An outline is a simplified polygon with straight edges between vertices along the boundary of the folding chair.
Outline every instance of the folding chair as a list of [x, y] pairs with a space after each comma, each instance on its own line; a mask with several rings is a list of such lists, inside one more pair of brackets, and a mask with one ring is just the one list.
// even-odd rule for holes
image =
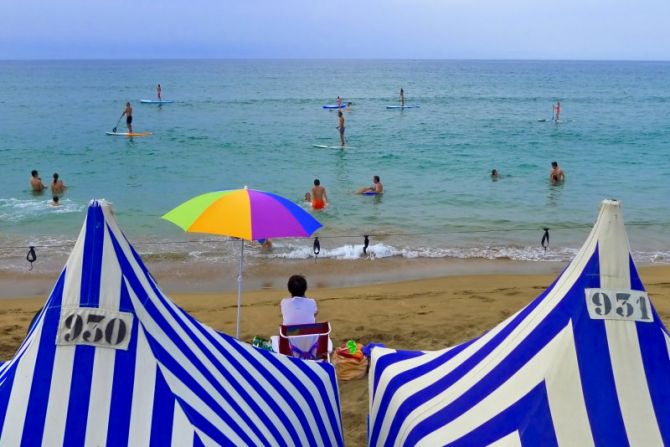
[[307, 360], [323, 360], [330, 361], [330, 354], [332, 351], [332, 343], [329, 337], [331, 330], [329, 321], [328, 322], [318, 323], [298, 325], [282, 325], [279, 329], [279, 336], [272, 337], [273, 345], [274, 350], [282, 354]]

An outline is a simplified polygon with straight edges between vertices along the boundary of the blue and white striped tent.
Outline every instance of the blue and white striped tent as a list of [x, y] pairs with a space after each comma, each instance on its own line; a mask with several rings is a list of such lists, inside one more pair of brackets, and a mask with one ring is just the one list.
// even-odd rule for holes
[[655, 446], [670, 445], [670, 336], [650, 302], [632, 259], [619, 205], [617, 201], [604, 201], [597, 221], [588, 239], [573, 261], [549, 288], [524, 308], [478, 338], [457, 346], [434, 352], [399, 351], [381, 348], [373, 350], [370, 373], [369, 445], [540, 446], [562, 445], [567, 446]]
[[260, 350], [214, 330], [198, 322], [164, 296], [140, 259], [119, 229], [108, 204], [103, 201], [91, 201], [83, 228], [65, 267], [43, 309], [14, 358], [0, 367], [0, 445], [136, 446], [239, 445], [343, 445], [337, 385], [333, 367], [329, 364], [303, 361]]

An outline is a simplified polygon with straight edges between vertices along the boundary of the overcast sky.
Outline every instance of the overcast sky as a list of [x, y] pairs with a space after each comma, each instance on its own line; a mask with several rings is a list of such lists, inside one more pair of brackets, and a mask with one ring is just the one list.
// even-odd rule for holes
[[670, 60], [670, 0], [295, 0], [0, 0], [0, 59], [123, 58], [314, 58], [561, 59]]

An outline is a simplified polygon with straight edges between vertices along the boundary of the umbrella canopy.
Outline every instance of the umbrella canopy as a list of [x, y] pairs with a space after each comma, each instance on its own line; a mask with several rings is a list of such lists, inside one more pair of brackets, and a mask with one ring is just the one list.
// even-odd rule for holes
[[207, 193], [193, 198], [173, 209], [162, 217], [189, 232], [214, 234], [235, 237], [242, 240], [238, 278], [238, 292], [236, 336], [239, 340], [241, 297], [243, 278], [244, 240], [252, 240], [293, 237], [308, 237], [322, 226], [312, 215], [287, 199], [272, 193], [247, 189], [248, 188]]
[[224, 235], [247, 240], [294, 237], [308, 237], [322, 226], [313, 216], [291, 201], [276, 194], [244, 188], [245, 189], [210, 192], [193, 198], [175, 208], [162, 217], [172, 222], [188, 232]]

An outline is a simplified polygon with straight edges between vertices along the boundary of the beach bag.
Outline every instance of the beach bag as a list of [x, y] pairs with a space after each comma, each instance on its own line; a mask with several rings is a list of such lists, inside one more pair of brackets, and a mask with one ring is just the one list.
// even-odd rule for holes
[[349, 343], [341, 347], [336, 349], [333, 353], [331, 361], [335, 368], [338, 380], [345, 381], [360, 379], [364, 378], [367, 373], [369, 363], [367, 357], [365, 357], [362, 351], [363, 345], [359, 343], [355, 343], [355, 351], [351, 349], [352, 345]]

